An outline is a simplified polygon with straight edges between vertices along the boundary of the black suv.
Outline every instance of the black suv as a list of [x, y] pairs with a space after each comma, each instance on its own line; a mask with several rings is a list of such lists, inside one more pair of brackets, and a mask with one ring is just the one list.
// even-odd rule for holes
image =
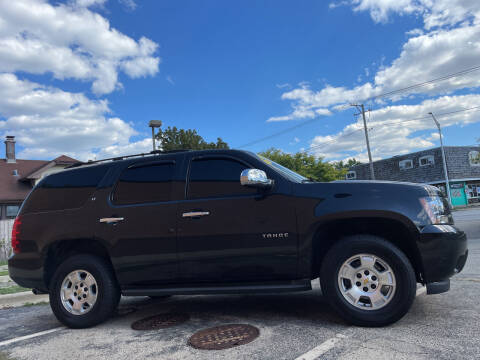
[[148, 154], [85, 164], [48, 176], [39, 182], [25, 201], [14, 223], [12, 242], [14, 254], [9, 260], [9, 275], [20, 285], [31, 288], [37, 293], [49, 293], [52, 310], [62, 323], [75, 328], [89, 327], [106, 320], [115, 310], [121, 296], [157, 296], [177, 294], [204, 294], [300, 291], [311, 290], [311, 280], [320, 277], [322, 292], [334, 309], [350, 323], [365, 326], [382, 326], [398, 320], [407, 312], [415, 298], [417, 283], [425, 284], [429, 295], [448, 291], [452, 274], [462, 270], [468, 255], [466, 235], [454, 226], [448, 202], [434, 186], [374, 181], [341, 181], [329, 183], [313, 182], [267, 159], [249, 152], [230, 150], [208, 150]]

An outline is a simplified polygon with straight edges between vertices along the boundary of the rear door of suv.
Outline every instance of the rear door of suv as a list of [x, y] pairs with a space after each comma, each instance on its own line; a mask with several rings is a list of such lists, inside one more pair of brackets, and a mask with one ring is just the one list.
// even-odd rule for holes
[[265, 191], [240, 185], [240, 175], [242, 170], [253, 167], [246, 160], [226, 155], [200, 155], [189, 154], [185, 163], [187, 177], [185, 200], [179, 203], [177, 210], [180, 274], [183, 281], [192, 283], [205, 282], [219, 283], [228, 282], [247, 282], [295, 279], [297, 272], [297, 243], [296, 224], [294, 204], [288, 201], [286, 196], [273, 189]]
[[111, 246], [111, 257], [121, 286], [152, 285], [163, 284], [176, 281], [178, 277], [178, 269], [175, 221], [177, 203], [173, 199], [178, 158], [165, 156], [158, 160], [134, 163], [121, 170], [117, 180], [105, 202], [105, 207], [100, 211], [97, 225], [96, 238], [107, 239]]

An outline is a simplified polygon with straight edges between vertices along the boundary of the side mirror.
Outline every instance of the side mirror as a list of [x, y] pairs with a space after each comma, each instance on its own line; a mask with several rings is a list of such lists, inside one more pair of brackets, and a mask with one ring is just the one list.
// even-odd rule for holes
[[271, 187], [273, 185], [273, 181], [270, 179], [268, 179], [266, 174], [263, 170], [255, 169], [246, 169], [242, 171], [240, 178], [241, 185], [246, 186], [258, 187], [265, 188]]

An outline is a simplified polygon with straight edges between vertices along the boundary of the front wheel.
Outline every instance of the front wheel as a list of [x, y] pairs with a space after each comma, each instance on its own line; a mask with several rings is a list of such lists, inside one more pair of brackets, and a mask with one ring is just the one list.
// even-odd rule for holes
[[398, 320], [406, 314], [411, 306], [415, 297], [416, 289], [416, 280], [415, 273], [406, 255], [399, 249], [391, 243], [379, 237], [367, 235], [358, 235], [345, 238], [333, 246], [326, 255], [322, 264], [320, 275], [322, 289], [332, 307], [347, 321], [360, 326], [385, 326]]
[[102, 259], [98, 257], [85, 254], [73, 256], [67, 259], [59, 266], [54, 275], [51, 283], [50, 294], [50, 305], [57, 319], [65, 325], [71, 328], [87, 328], [98, 324], [109, 318], [114, 312], [118, 304], [120, 296], [120, 291], [111, 267]]

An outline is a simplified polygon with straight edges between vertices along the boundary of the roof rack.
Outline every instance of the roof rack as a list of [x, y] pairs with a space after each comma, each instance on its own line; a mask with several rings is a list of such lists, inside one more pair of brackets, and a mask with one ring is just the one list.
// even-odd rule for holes
[[178, 150], [170, 150], [166, 151], [160, 150], [156, 150], [146, 153], [142, 153], [122, 156], [103, 159], [97, 160], [89, 160], [86, 162], [79, 162], [71, 165], [65, 168], [66, 169], [78, 167], [85, 165], [95, 164], [103, 162], [124, 160], [130, 158], [137, 157], [152, 156], [150, 155], [164, 154], [181, 152], [192, 151], [189, 149], [180, 149]]

